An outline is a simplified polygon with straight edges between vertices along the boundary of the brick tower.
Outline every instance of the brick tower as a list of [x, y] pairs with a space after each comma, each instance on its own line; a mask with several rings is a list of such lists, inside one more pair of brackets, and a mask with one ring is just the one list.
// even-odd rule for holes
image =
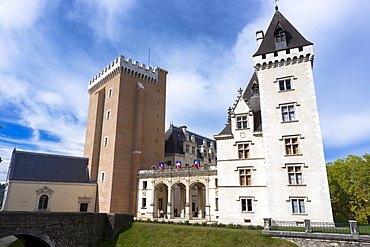
[[96, 212], [109, 213], [135, 213], [137, 186], [137, 174], [139, 169], [150, 169], [154, 165], [164, 160], [165, 105], [166, 89], [166, 77], [168, 72], [162, 69], [147, 67], [131, 60], [126, 60], [124, 56], [119, 56], [89, 82], [88, 89], [90, 96], [84, 155], [89, 158], [89, 166], [90, 178], [98, 181], [98, 191], [96, 207]]

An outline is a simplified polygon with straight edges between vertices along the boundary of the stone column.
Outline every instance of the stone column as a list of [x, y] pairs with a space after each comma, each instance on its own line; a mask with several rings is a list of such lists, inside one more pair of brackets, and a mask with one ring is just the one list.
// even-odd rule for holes
[[351, 220], [348, 221], [350, 225], [351, 235], [359, 235], [358, 224], [357, 226], [357, 221]]
[[305, 230], [306, 233], [311, 233], [312, 231], [310, 221], [310, 219], [306, 219], [304, 220]]
[[168, 193], [167, 200], [168, 198], [167, 203], [167, 218], [169, 219], [173, 218], [173, 214], [172, 205], [173, 205], [172, 200], [172, 189], [170, 188], [168, 188], [168, 192], [167, 195]]
[[207, 221], [211, 221], [211, 217], [210, 204], [209, 187], [209, 179], [207, 179], [207, 182], [205, 190], [206, 202], [205, 208], [206, 218]]
[[264, 220], [264, 230], [269, 231], [270, 231], [271, 227], [272, 219], [270, 218], [266, 218], [262, 219]]
[[190, 191], [190, 187], [188, 186], [186, 186], [186, 190], [185, 197], [186, 197], [185, 204], [185, 219], [189, 220], [190, 218], [190, 196], [191, 198]]

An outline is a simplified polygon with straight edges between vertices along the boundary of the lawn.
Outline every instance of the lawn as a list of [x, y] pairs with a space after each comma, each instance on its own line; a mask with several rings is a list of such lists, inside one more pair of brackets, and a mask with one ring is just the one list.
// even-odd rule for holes
[[220, 246], [231, 246], [236, 247], [240, 246], [271, 247], [269, 246], [279, 247], [298, 246], [287, 241], [276, 239], [263, 235], [260, 230], [230, 229], [199, 226], [174, 225], [147, 223], [135, 222], [124, 227], [114, 240], [102, 242], [98, 247], [129, 246], [159, 246], [169, 246], [173, 247], [180, 246], [184, 247], [189, 246], [215, 247]]

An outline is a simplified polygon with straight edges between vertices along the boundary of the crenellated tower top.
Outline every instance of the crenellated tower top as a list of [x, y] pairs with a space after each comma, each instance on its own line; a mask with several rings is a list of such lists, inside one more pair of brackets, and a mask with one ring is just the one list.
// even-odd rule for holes
[[144, 64], [141, 64], [137, 61], [133, 62], [133, 61], [130, 57], [126, 60], [125, 56], [121, 55], [117, 58], [107, 66], [93, 78], [89, 81], [88, 88], [89, 95], [102, 85], [106, 83], [113, 76], [119, 73], [126, 73], [130, 75], [146, 81], [153, 84], [157, 84], [158, 80], [158, 74], [163, 73], [167, 74], [167, 71], [158, 67], [153, 68], [149, 66], [148, 67]]

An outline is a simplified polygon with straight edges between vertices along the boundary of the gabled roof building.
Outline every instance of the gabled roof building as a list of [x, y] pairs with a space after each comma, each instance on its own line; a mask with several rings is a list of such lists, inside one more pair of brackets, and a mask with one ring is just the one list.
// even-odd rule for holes
[[9, 211], [61, 211], [84, 212], [94, 212], [97, 186], [97, 182], [89, 179], [88, 162], [87, 158], [20, 151], [14, 148], [8, 172], [7, 183], [2, 210]]

